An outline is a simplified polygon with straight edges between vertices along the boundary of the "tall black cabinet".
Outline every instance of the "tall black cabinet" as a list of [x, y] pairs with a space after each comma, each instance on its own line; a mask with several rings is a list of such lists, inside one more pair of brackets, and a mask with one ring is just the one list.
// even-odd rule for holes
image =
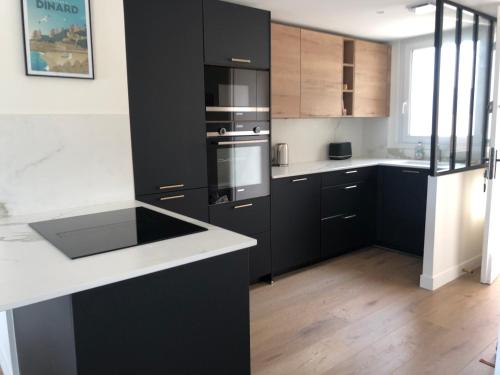
[[137, 199], [166, 208], [173, 208], [177, 211], [207, 221], [208, 217], [207, 200], [199, 197], [206, 194], [207, 180], [205, 139], [203, 16], [202, 0], [152, 0], [146, 1], [124, 0], [129, 98], [135, 186]]

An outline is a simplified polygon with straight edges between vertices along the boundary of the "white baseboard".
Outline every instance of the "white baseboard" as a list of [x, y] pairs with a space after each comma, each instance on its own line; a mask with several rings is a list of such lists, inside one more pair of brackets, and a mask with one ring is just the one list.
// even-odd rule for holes
[[422, 274], [420, 277], [420, 287], [429, 290], [433, 291], [458, 278], [464, 274], [463, 269], [469, 269], [473, 270], [481, 266], [481, 261], [482, 255], [477, 255], [479, 256], [474, 257], [455, 266], [451, 267], [444, 271], [438, 274], [433, 276]]

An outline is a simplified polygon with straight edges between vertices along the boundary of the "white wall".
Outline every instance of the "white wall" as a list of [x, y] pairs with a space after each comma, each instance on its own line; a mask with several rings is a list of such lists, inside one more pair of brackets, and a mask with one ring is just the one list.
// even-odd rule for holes
[[0, 28], [2, 51], [0, 62], [0, 195], [0, 215], [13, 215], [132, 199], [133, 187], [127, 91], [125, 47], [122, 0], [91, 1], [95, 73], [95, 81], [57, 78], [27, 77], [25, 71], [20, 0], [4, 0], [2, 4], [2, 20]]
[[272, 127], [272, 144], [281, 143], [288, 143], [289, 147], [289, 163], [297, 163], [324, 160], [328, 160], [328, 147], [331, 142], [337, 142], [348, 141], [352, 142], [353, 154], [355, 157], [363, 156], [363, 119], [354, 119], [328, 118], [326, 119], [286, 119], [273, 120]]
[[13, 330], [13, 321], [12, 312], [0, 312], [0, 366], [2, 370], [4, 375], [19, 375], [19, 371], [14, 339], [9, 339], [14, 337]]
[[481, 262], [486, 196], [483, 192], [483, 169], [437, 177], [429, 177], [427, 206], [426, 229], [423, 272], [420, 279], [421, 287], [431, 290], [434, 290], [457, 278], [463, 274], [463, 269], [472, 270], [480, 266]]

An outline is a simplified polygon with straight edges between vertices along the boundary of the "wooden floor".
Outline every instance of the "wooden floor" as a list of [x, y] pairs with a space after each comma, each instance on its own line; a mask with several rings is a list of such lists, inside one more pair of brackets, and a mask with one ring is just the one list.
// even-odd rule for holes
[[416, 374], [493, 374], [493, 369], [479, 362], [481, 358], [494, 362], [497, 332], [500, 325], [500, 282], [488, 287], [479, 283], [479, 273], [465, 276], [433, 293], [418, 287], [422, 259], [373, 248], [341, 257], [276, 279], [274, 285], [260, 284], [251, 289], [252, 375], [277, 374]]

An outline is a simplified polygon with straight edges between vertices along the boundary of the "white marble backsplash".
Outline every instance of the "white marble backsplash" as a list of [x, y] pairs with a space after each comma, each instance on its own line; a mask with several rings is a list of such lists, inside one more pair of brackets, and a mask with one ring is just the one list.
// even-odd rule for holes
[[129, 119], [128, 115], [0, 115], [0, 217], [29, 214], [134, 199], [134, 192]]

